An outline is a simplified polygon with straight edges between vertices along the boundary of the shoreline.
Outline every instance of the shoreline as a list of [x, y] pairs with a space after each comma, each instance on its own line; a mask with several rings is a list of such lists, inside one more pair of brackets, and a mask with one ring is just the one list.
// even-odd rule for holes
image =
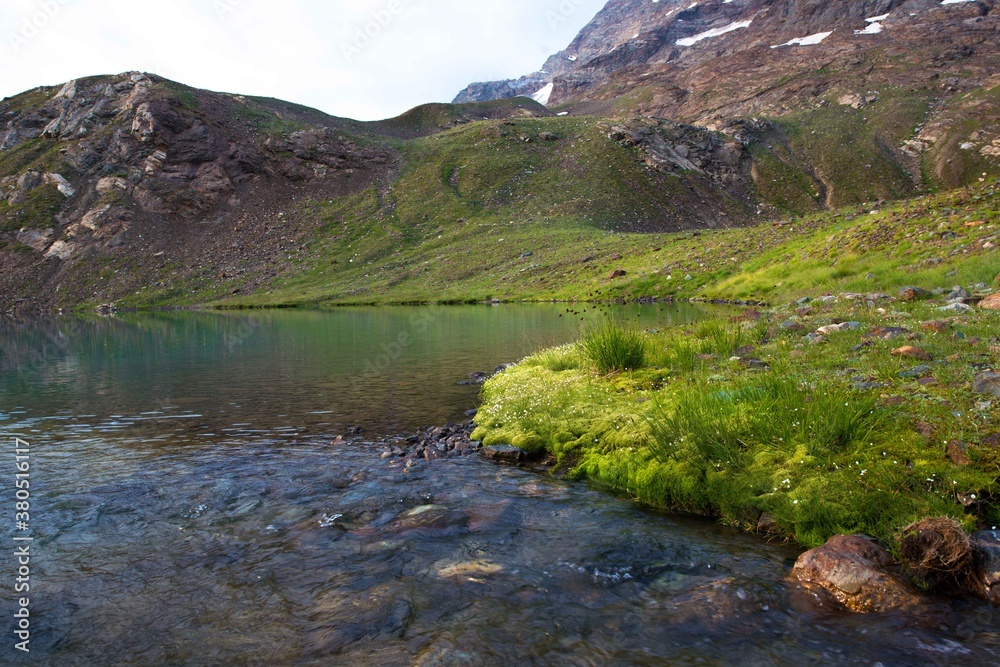
[[[488, 446], [511, 445], [531, 456], [552, 456], [571, 478], [585, 480], [653, 509], [713, 517], [725, 524], [819, 549], [838, 534], [868, 533], [889, 550], [871, 558], [886, 567], [899, 562], [905, 531], [922, 519], [950, 516], [962, 537], [996, 529], [1000, 515], [995, 499], [1000, 491], [1000, 412], [996, 408], [1000, 395], [1000, 339], [994, 313], [967, 306], [983, 298], [966, 292], [948, 303], [930, 301], [931, 292], [912, 288], [918, 298], [850, 294], [797, 302], [762, 312], [747, 310], [721, 330], [694, 325], [643, 336], [653, 358], [636, 369], [599, 373], [579, 343], [542, 351], [486, 383], [474, 438]], [[997, 579], [974, 585], [988, 598]], [[783, 420], [782, 411], [804, 415], [797, 421]], [[942, 585], [925, 577], [921, 584], [930, 590]], [[898, 578], [900, 588], [914, 590], [908, 578]]]

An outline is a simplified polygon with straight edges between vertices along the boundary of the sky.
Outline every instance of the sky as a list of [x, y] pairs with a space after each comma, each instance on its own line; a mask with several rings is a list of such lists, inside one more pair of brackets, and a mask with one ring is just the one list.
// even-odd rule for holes
[[87, 76], [137, 70], [154, 73], [191, 86], [224, 92], [273, 97], [318, 108], [333, 115], [368, 120], [392, 117], [425, 102], [449, 102], [470, 82], [512, 78], [538, 70], [548, 56], [563, 49], [604, 4], [603, 0], [88, 0], [3, 0], [0, 4], [0, 99], [42, 85], [52, 85]]

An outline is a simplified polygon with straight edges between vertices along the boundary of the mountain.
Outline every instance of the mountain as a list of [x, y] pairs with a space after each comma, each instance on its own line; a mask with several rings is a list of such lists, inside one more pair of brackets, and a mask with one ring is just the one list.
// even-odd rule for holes
[[998, 13], [993, 0], [675, 0], [611, 0], [566, 49], [548, 59], [541, 71], [517, 81], [474, 84], [458, 95], [462, 102], [495, 99], [525, 92], [522, 86], [530, 82], [534, 93], [552, 83], [550, 105], [571, 110], [604, 113], [621, 110], [710, 125], [731, 116], [782, 113], [811, 104], [827, 91], [843, 87], [843, 94], [865, 94], [868, 88], [892, 86], [967, 90], [996, 84]]
[[[95, 77], [32, 90], [0, 101], [0, 310], [216, 304], [234, 306], [523, 297], [560, 293], [558, 285], [604, 285], [622, 234], [691, 232], [757, 225], [844, 207], [866, 211], [890, 201], [987, 181], [1000, 173], [1000, 12], [991, 1], [886, 0], [857, 2], [804, 0], [611, 0], [565, 51], [550, 58], [542, 71], [513, 82], [479, 83], [463, 92], [460, 103], [424, 105], [393, 119], [363, 123], [276, 100], [200, 90], [140, 72]], [[650, 274], [640, 281], [644, 290], [661, 280]], [[662, 243], [655, 237], [627, 244]]]

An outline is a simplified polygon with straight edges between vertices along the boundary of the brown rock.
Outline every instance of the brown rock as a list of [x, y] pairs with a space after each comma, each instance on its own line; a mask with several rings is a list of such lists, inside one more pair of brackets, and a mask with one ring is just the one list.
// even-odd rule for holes
[[908, 286], [901, 289], [899, 293], [900, 298], [907, 301], [925, 300], [931, 298], [933, 294], [919, 287]]
[[627, 275], [626, 271], [621, 269], [617, 269], [612, 271], [608, 278], [612, 280], [623, 277]]
[[988, 296], [981, 301], [979, 305], [981, 309], [996, 311], [1000, 311], [1000, 294], [995, 294]]
[[921, 328], [926, 331], [929, 331], [937, 333], [944, 333], [950, 330], [951, 326], [951, 322], [941, 321], [929, 321], [921, 324]]
[[890, 353], [894, 356], [916, 359], [924, 361], [931, 361], [932, 357], [929, 353], [919, 348], [911, 346], [905, 346], [895, 350]]
[[922, 386], [934, 386], [939, 384], [938, 379], [931, 377], [927, 377], [923, 378], [917, 379], [917, 383]]
[[915, 430], [923, 437], [928, 439], [932, 437], [934, 432], [934, 427], [930, 424], [926, 422], [920, 421], [915, 422]]
[[527, 461], [529, 457], [528, 452], [522, 449], [516, 447], [504, 445], [486, 446], [480, 450], [480, 455], [484, 458], [498, 463], [517, 464]]
[[974, 393], [990, 394], [1000, 399], [1000, 374], [989, 372], [980, 373], [974, 380], [973, 389]]
[[949, 516], [922, 520], [903, 530], [900, 543], [900, 558], [911, 576], [931, 587], [950, 585], [964, 590], [974, 577], [975, 557], [972, 541], [959, 522]]
[[968, 457], [968, 444], [960, 440], [953, 440], [948, 443], [948, 457], [955, 465], [962, 466], [967, 466], [972, 462]]
[[991, 448], [995, 448], [1000, 447], [1000, 433], [995, 433], [983, 437], [980, 441], [980, 446], [985, 447]]
[[868, 537], [859, 535], [849, 536], [839, 535], [833, 537], [823, 546], [807, 552], [800, 557], [793, 568], [791, 576], [809, 588], [825, 591], [847, 610], [859, 613], [881, 612], [919, 604], [918, 594], [909, 584], [892, 571], [893, 563], [888, 553]]

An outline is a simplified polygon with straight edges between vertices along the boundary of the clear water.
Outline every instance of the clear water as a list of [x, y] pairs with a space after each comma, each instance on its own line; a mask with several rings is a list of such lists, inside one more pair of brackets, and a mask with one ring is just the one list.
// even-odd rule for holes
[[[178, 313], [0, 323], [0, 419], [2, 506], [13, 514], [13, 434], [29, 440], [32, 451], [32, 653], [27, 657], [14, 650], [13, 528], [8, 528], [1, 558], [0, 664], [77, 665], [549, 665], [777, 664], [910, 665], [996, 664], [1000, 653], [1000, 613], [979, 603], [943, 600], [919, 615], [851, 616], [826, 609], [784, 581], [798, 550], [726, 530], [710, 522], [655, 514], [588, 488], [469, 458], [404, 469], [379, 459], [380, 449], [364, 442], [333, 446], [331, 437], [359, 424], [370, 438], [458, 420], [475, 405], [477, 388], [456, 384], [468, 376], [576, 336], [581, 318], [559, 305], [226, 314]], [[656, 306], [619, 311], [649, 328], [706, 316], [699, 308]]]

